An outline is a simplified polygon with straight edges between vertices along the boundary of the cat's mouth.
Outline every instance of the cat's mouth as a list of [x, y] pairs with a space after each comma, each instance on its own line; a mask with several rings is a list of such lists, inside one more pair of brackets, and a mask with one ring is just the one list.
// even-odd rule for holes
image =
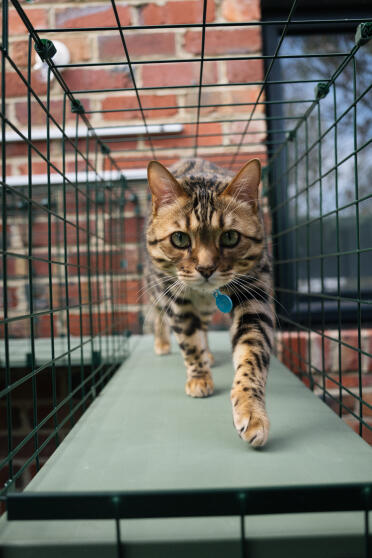
[[206, 292], [213, 292], [217, 289], [221, 288], [225, 285], [231, 280], [230, 278], [226, 280], [226, 278], [218, 277], [211, 276], [207, 278], [201, 277], [195, 277], [185, 276], [179, 275], [179, 279], [188, 287], [193, 289], [200, 290]]

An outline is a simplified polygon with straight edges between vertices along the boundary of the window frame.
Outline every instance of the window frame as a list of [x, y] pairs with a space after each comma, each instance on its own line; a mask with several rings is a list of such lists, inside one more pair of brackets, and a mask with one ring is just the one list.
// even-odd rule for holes
[[[308, 324], [310, 318], [312, 326], [338, 327], [340, 322], [346, 327], [355, 327], [358, 322], [357, 302], [350, 302], [350, 308], [346, 303], [342, 303], [341, 316], [337, 301], [326, 300], [317, 302], [305, 293], [297, 295], [280, 291], [275, 293], [277, 300], [275, 304], [278, 315], [283, 314], [283, 306], [289, 321], [281, 324], [287, 329], [297, 328], [295, 324]], [[350, 19], [371, 19], [372, 11], [365, 2], [356, 0], [351, 10], [342, 0], [327, 2], [327, 9], [317, 0], [312, 2], [305, 0], [298, 7], [293, 16], [293, 21], [318, 20], [332, 20], [337, 12], [337, 20], [346, 19], [341, 23], [326, 23], [312, 24], [310, 29], [302, 24], [291, 23], [288, 27], [286, 35], [312, 35], [324, 32], [333, 34], [343, 32], [354, 33], [358, 24]], [[271, 4], [270, 0], [261, 0], [262, 21], [278, 21], [278, 24], [263, 25], [262, 29], [263, 39], [263, 55], [268, 56], [274, 53], [283, 29], [283, 23], [287, 18], [292, 1]], [[283, 86], [270, 83], [265, 88], [266, 100], [270, 102], [266, 104], [268, 146], [275, 141], [285, 142], [285, 132], [275, 132], [282, 128], [285, 117], [282, 103], [271, 104], [272, 100], [284, 100], [281, 92]], [[279, 236], [273, 247], [273, 260], [290, 259], [294, 257], [291, 235]], [[278, 277], [274, 277], [275, 284], [291, 291], [296, 290], [295, 264], [290, 264], [290, 272], [283, 273], [281, 265]], [[284, 204], [272, 217], [272, 230], [274, 234], [286, 227], [288, 222], [287, 210]], [[269, 188], [270, 206], [274, 207], [285, 201], [285, 184], [276, 182], [276, 188]], [[269, 184], [273, 184], [275, 174], [279, 175], [278, 168], [283, 168], [285, 155], [284, 150], [277, 158], [270, 169], [268, 177]], [[270, 81], [281, 81], [283, 78], [280, 60], [274, 64], [270, 73]], [[367, 309], [363, 306], [363, 327], [372, 326], [372, 305]], [[271, 59], [264, 58], [264, 71], [267, 72]], [[363, 297], [372, 298], [372, 289], [368, 291], [363, 290]], [[330, 4], [335, 6], [333, 11], [329, 10]], [[357, 292], [350, 295], [357, 299]], [[311, 310], [311, 319], [309, 315], [309, 301]]]

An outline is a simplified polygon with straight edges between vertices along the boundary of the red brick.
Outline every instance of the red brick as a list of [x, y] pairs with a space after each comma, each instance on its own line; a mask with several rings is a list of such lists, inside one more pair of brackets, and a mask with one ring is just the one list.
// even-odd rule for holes
[[[82, 277], [80, 283], [80, 288], [78, 282], [70, 283], [68, 289], [69, 302], [70, 306], [81, 304], [87, 304], [89, 301], [89, 283], [87, 277]], [[96, 281], [98, 280], [93, 279], [90, 284], [91, 286], [92, 299], [97, 297], [98, 292], [98, 299], [103, 297], [102, 283]], [[66, 301], [65, 290], [63, 287], [61, 295], [61, 303], [65, 304]], [[81, 294], [79, 296], [79, 289]]]
[[[123, 228], [123, 223], [122, 219], [118, 218], [113, 218], [105, 222], [105, 237], [109, 240], [112, 230], [113, 240], [114, 244], [116, 239], [120, 241], [122, 234], [125, 239], [125, 242], [139, 242], [142, 233], [143, 227], [143, 218], [131, 217], [127, 217], [124, 221], [124, 231]], [[139, 230], [139, 236], [137, 235]]]
[[[256, 144], [259, 144], [265, 140], [266, 136], [265, 122], [261, 120], [255, 120], [253, 119], [247, 128], [247, 120], [238, 121], [230, 124], [229, 145], [237, 145], [243, 140], [244, 148], [246, 152], [255, 153], [264, 149], [264, 147]], [[257, 132], [254, 134], [249, 133], [243, 136], [243, 134], [246, 130], [246, 127], [248, 132]]]
[[[43, 315], [35, 318], [34, 322], [34, 326], [35, 336], [38, 338], [50, 338], [52, 333], [50, 315]], [[58, 319], [54, 319], [53, 324], [54, 336], [58, 335]]]
[[[199, 0], [193, 1], [168, 2], [162, 6], [155, 4], [147, 4], [139, 8], [139, 19], [141, 25], [185, 24], [202, 22], [203, 18], [203, 2]], [[215, 14], [214, 0], [208, 0], [207, 7], [207, 17], [206, 22], [214, 22]]]
[[[242, 112], [247, 112], [250, 114], [253, 109], [252, 103], [255, 103], [259, 95], [260, 86], [254, 85], [246, 85], [243, 90], [234, 88], [234, 90], [230, 91], [230, 99], [232, 103], [246, 103], [246, 105], [232, 107], [229, 109], [228, 107], [224, 110], [230, 110], [233, 112], [237, 111]], [[265, 110], [264, 105], [257, 105], [255, 112], [255, 117], [264, 114]], [[259, 102], [264, 101], [264, 97], [262, 94]], [[264, 128], [264, 125], [260, 125]]]
[[[87, 167], [87, 165], [86, 161], [81, 158], [77, 161], [77, 166], [75, 161], [70, 161], [66, 162], [66, 172], [74, 172], [77, 170], [78, 172], [82, 171], [86, 171]], [[85, 185], [83, 184], [79, 184], [78, 186], [80, 190], [84, 191], [85, 189]], [[79, 210], [81, 210], [80, 201], [81, 201], [83, 197], [80, 193], [79, 196]], [[74, 196], [75, 198], [75, 193]], [[74, 208], [75, 210], [75, 205]]]
[[[44, 247], [48, 246], [48, 223], [45, 221], [37, 221], [33, 223], [32, 230], [32, 245], [36, 248]], [[50, 229], [52, 245], [56, 245], [59, 238], [59, 242], [63, 242], [64, 238], [64, 225], [60, 220], [57, 224], [54, 220], [51, 225]], [[67, 243], [70, 245], [76, 244], [77, 228], [73, 225], [66, 222], [66, 233]], [[23, 225], [19, 225], [22, 239], [25, 246], [28, 244], [28, 224]], [[80, 242], [84, 242], [86, 239], [86, 233], [81, 229], [79, 233], [80, 238]], [[85, 228], [85, 222], [79, 224], [81, 227]], [[95, 223], [92, 219], [91, 226], [93, 227]], [[40, 254], [41, 256], [47, 258], [46, 254]]]
[[[169, 55], [174, 54], [175, 50], [175, 35], [172, 33], [139, 33], [127, 35], [125, 39], [130, 57], [137, 56], [158, 54]], [[98, 42], [100, 59], [106, 60], [111, 59], [116, 61], [125, 60], [125, 55], [120, 35], [116, 34], [113, 36], [107, 36], [99, 37]]]
[[[28, 91], [27, 87], [22, 80], [20, 76], [13, 71], [6, 73], [6, 95], [8, 98], [26, 96]], [[46, 93], [47, 88], [47, 84], [41, 81], [41, 77], [40, 72], [34, 72], [31, 79], [31, 86], [33, 90], [37, 95], [41, 95]], [[25, 79], [28, 76], [24, 75]]]
[[[88, 264], [90, 264], [90, 270], [92, 274], [99, 274], [106, 273], [110, 271], [117, 273], [124, 272], [124, 256], [120, 253], [114, 253], [110, 256], [109, 252], [100, 253], [96, 254], [95, 251], [91, 254], [89, 259], [86, 252], [81, 251], [80, 256], [80, 265], [82, 268], [84, 273], [87, 273]], [[68, 266], [69, 275], [76, 276], [78, 273], [77, 263], [78, 259], [76, 254], [72, 254], [68, 261], [69, 265]]]
[[[28, 273], [28, 267], [27, 260], [25, 259], [14, 256], [8, 256], [7, 261], [7, 276], [10, 278], [18, 278], [27, 277]], [[3, 272], [3, 263], [4, 262], [0, 261], [0, 274], [4, 273]]]
[[106, 89], [111, 89], [131, 87], [132, 85], [131, 79], [126, 66], [124, 65], [110, 70], [102, 69], [72, 69], [66, 70], [63, 74], [66, 83], [71, 90], [94, 90], [103, 86]]
[[222, 16], [228, 21], [234, 22], [238, 22], [259, 21], [261, 17], [259, 0], [223, 0], [222, 7]]
[[308, 344], [307, 335], [302, 333], [298, 334], [296, 333], [284, 332], [281, 334], [282, 356], [282, 363], [295, 373], [305, 373], [308, 369], [307, 361], [308, 357]]
[[[212, 30], [208, 29], [205, 36], [205, 55], [226, 54], [241, 54], [253, 52], [259, 52], [261, 48], [261, 36], [259, 28], [247, 28], [241, 29], [224, 29]], [[201, 40], [202, 36], [200, 31], [187, 31], [185, 35], [185, 41], [184, 46], [187, 51], [196, 54], [201, 54]]]
[[[250, 114], [259, 91], [259, 86], [245, 86], [244, 89], [231, 88], [223, 92], [215, 91], [211, 91], [207, 88], [202, 89], [202, 99], [201, 104], [207, 106], [201, 109], [201, 115], [205, 116], [213, 113], [226, 114], [235, 114], [238, 112], [242, 112]], [[187, 94], [187, 104], [193, 105], [195, 102], [195, 92]], [[256, 110], [257, 114], [261, 110], [259, 106]], [[231, 104], [235, 104], [235, 106], [231, 106]]]
[[[356, 399], [353, 395], [345, 393], [342, 397], [342, 402], [343, 406], [341, 408], [342, 415], [346, 415], [353, 411], [356, 403]], [[338, 414], [340, 405], [338, 401], [339, 397], [338, 392], [334, 397], [326, 396], [325, 402], [332, 410]]]
[[[177, 147], [189, 147], [195, 145], [195, 137], [187, 137], [190, 136], [195, 136], [196, 132], [196, 125], [191, 124], [187, 125], [184, 125], [182, 134], [178, 134], [177, 137], [171, 138], [161, 139], [161, 137], [156, 137], [152, 139], [153, 147], [166, 148], [171, 149]], [[221, 145], [222, 141], [222, 125], [219, 123], [212, 122], [210, 123], [201, 123], [199, 126], [199, 135], [205, 134], [207, 137], [199, 137], [198, 145], [201, 147], [206, 146], [212, 146]], [[149, 141], [145, 141], [145, 145], [149, 145]]]
[[114, 282], [115, 304], [143, 304], [144, 302], [142, 294], [143, 294], [145, 289], [142, 289], [143, 286], [141, 280], [123, 280]]
[[[8, 309], [13, 309], [17, 308], [18, 304], [18, 297], [17, 290], [18, 292], [18, 287], [8, 286], [7, 289], [7, 299]], [[3, 288], [4, 287], [0, 286], [0, 300], [3, 301]]]
[[[149, 155], [144, 155], [141, 157], [136, 158], [134, 157], [129, 159], [128, 157], [116, 157], [115, 160], [117, 164], [120, 169], [141, 169], [146, 168], [149, 161]], [[172, 157], [163, 156], [158, 159], [163, 165], [168, 166], [172, 165], [174, 163], [179, 160], [179, 157], [171, 156]], [[111, 168], [107, 160], [105, 163], [105, 170]]]
[[[46, 113], [40, 106], [36, 101], [32, 104], [31, 117], [33, 125], [46, 125], [47, 117]], [[28, 105], [26, 101], [15, 102], [15, 111], [16, 117], [20, 125], [27, 125], [28, 121]], [[53, 117], [60, 123], [62, 118], [63, 105], [63, 101], [50, 100], [50, 111]], [[69, 114], [69, 111], [66, 112]]]
[[123, 137], [122, 142], [119, 138], [117, 141], [111, 142], [110, 143], [110, 148], [112, 152], [114, 158], [116, 159], [116, 152], [126, 152], [129, 150], [133, 150], [137, 149], [138, 145], [138, 142], [135, 138], [133, 141], [129, 141], [129, 137]]
[[[48, 170], [48, 164], [44, 161], [32, 161], [32, 174], [47, 174]], [[25, 176], [28, 172], [28, 163], [22, 163], [17, 166], [18, 173]], [[55, 166], [61, 170], [61, 162], [59, 163], [55, 161], [51, 161]], [[50, 167], [51, 174], [58, 172], [52, 167]]]
[[9, 143], [6, 145], [6, 149], [7, 157], [18, 157], [27, 156], [27, 146], [25, 143], [21, 142], [17, 142], [13, 143]]
[[[9, 50], [10, 57], [15, 64], [19, 68], [23, 67], [23, 68], [28, 66], [28, 40], [18, 40], [10, 43]], [[31, 63], [34, 64], [35, 60], [35, 52], [32, 48], [31, 55]]]
[[263, 80], [263, 64], [261, 60], [254, 59], [256, 60], [232, 60], [226, 62], [227, 70], [227, 77], [229, 83], [242, 83], [259, 82]]
[[[223, 142], [223, 138], [221, 135], [222, 131], [222, 127], [221, 123], [216, 123], [213, 122], [209, 123], [203, 123], [199, 124], [199, 135], [204, 135], [207, 137], [199, 137], [199, 146], [215, 146], [219, 145]], [[195, 126], [190, 126], [190, 128], [195, 128]]]
[[[193, 63], [183, 63], [155, 64], [145, 65], [142, 69], [142, 78], [143, 86], [147, 87], [168, 86], [174, 86], [193, 85], [199, 83], [200, 67], [200, 63], [197, 62]], [[206, 64], [205, 65], [203, 76], [203, 83], [208, 84], [217, 83], [217, 64], [215, 62]]]
[[[107, 5], [88, 5], [86, 6], [70, 7], [56, 10], [56, 26], [59, 27], [69, 28], [88, 27], [97, 27], [116, 26], [116, 20], [111, 4], [108, 8]], [[121, 25], [126, 26], [131, 25], [130, 9], [126, 4], [118, 3], [116, 5]]]
[[[341, 382], [344, 387], [351, 388], [359, 388], [359, 376], [357, 372], [350, 372], [348, 373], [343, 373], [342, 376]], [[324, 381], [327, 388], [337, 388], [340, 381], [339, 374], [328, 374], [328, 378]], [[372, 374], [363, 374], [361, 377], [363, 387], [368, 387], [372, 386]]]
[[[107, 335], [115, 333], [123, 333], [126, 329], [130, 329], [134, 333], [139, 333], [139, 325], [138, 320], [139, 316], [137, 312], [116, 312], [113, 317], [111, 313], [100, 312], [100, 313], [94, 312], [92, 317], [93, 319], [93, 335], [96, 335], [100, 333]], [[71, 335], [77, 336], [90, 334], [90, 317], [89, 313], [84, 313], [82, 316], [82, 329], [80, 323], [80, 316], [76, 314], [70, 315], [70, 329]]]
[[60, 42], [64, 42], [69, 49], [71, 58], [70, 63], [77, 63], [85, 61], [88, 61], [92, 59], [92, 45], [89, 36], [80, 37], [73, 37], [69, 36], [67, 41], [67, 37]]
[[363, 416], [365, 416], [372, 417], [372, 392], [365, 393], [364, 391], [363, 395], [363, 399], [366, 404], [367, 405], [363, 405], [363, 409], [362, 410]]
[[[142, 118], [139, 109], [138, 102], [136, 96], [121, 96], [119, 97], [108, 97], [102, 101], [102, 109], [105, 110], [132, 109], [137, 109], [132, 111], [122, 113], [118, 112], [104, 113], [103, 116], [105, 120], [138, 119]], [[141, 98], [142, 107], [158, 108], [161, 110], [154, 110], [144, 111], [145, 117], [148, 119], [155, 119], [164, 116], [170, 116], [174, 115], [178, 112], [177, 103], [177, 97], [174, 95], [143, 95], [142, 93]], [[161, 109], [161, 107], [165, 107], [167, 106], [177, 107], [172, 109]], [[128, 147], [126, 143], [125, 145], [126, 149]]]
[[[40, 8], [35, 8], [26, 4], [23, 4], [23, 8], [27, 16], [31, 22], [34, 28], [44, 28], [48, 27], [48, 9]], [[29, 34], [24, 24], [15, 9], [9, 8], [9, 35], [11, 36], [25, 34]], [[0, 15], [0, 26], [2, 23], [2, 18]]]
[[[124, 253], [124, 257], [126, 264], [125, 268], [124, 268], [126, 273], [136, 273], [140, 259], [140, 254], [137, 246], [128, 247], [128, 245], [125, 249]], [[123, 271], [123, 268], [120, 270]]]

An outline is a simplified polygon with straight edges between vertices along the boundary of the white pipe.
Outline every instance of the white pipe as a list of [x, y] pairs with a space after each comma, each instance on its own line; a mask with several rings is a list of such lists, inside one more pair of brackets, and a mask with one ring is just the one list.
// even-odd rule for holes
[[[145, 180], [147, 177], [147, 169], [130, 169], [123, 171], [103, 171], [99, 174], [92, 171], [87, 172], [69, 173], [65, 174], [67, 180], [73, 184], [80, 183], [92, 182], [96, 181], [100, 182], [102, 179], [106, 181], [113, 180], [119, 180], [120, 176], [124, 176], [127, 180]], [[29, 179], [28, 175], [21, 175], [19, 176], [15, 176], [7, 177], [6, 184], [13, 187], [26, 186], [29, 184]], [[32, 185], [44, 185], [48, 184], [48, 176], [44, 174], [32, 175]], [[60, 174], [52, 173], [50, 176], [50, 184], [63, 184], [63, 178]]]
[[[146, 130], [145, 126], [129, 126], [107, 127], [96, 128], [90, 131], [85, 125], [79, 127], [77, 135], [75, 126], [69, 126], [65, 128], [65, 135], [72, 139], [79, 138], [91, 137], [96, 135], [101, 138], [106, 137], [129, 136], [153, 134], [162, 134], [179, 133], [183, 131], [183, 126], [180, 124], [155, 124], [148, 125]], [[30, 141], [45, 141], [47, 138], [46, 127], [41, 128], [32, 128]], [[25, 140], [16, 132], [12, 130], [5, 133], [6, 142], [20, 142]], [[61, 139], [63, 135], [59, 128], [51, 127], [49, 133], [49, 139]], [[19, 131], [28, 139], [28, 129], [23, 129]], [[3, 140], [0, 134], [0, 142]]]

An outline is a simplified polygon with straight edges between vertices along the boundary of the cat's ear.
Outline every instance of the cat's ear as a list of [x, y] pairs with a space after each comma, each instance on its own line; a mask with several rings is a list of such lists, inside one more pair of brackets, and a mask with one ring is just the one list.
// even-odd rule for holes
[[172, 203], [181, 197], [185, 197], [187, 195], [180, 185], [170, 172], [160, 163], [156, 161], [151, 161], [148, 165], [147, 172], [149, 185], [152, 195], [153, 206], [156, 212], [160, 206], [167, 205]]
[[256, 210], [258, 206], [258, 190], [261, 177], [261, 165], [259, 159], [253, 159], [244, 165], [230, 183], [223, 191], [221, 195], [223, 196], [228, 195], [233, 197], [237, 200], [250, 202]]

